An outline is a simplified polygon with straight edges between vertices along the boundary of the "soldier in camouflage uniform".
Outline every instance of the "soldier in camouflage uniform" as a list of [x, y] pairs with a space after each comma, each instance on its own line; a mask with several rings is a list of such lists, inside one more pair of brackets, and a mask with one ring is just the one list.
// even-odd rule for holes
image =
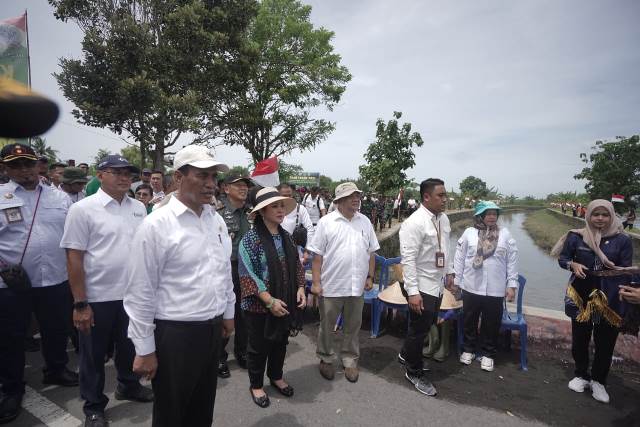
[[[238, 246], [241, 239], [250, 228], [248, 213], [251, 209], [247, 205], [247, 197], [251, 181], [248, 177], [232, 174], [224, 179], [224, 189], [226, 197], [221, 198], [222, 206], [217, 212], [221, 215], [227, 227], [232, 243], [232, 253], [231, 257], [232, 277], [236, 298], [235, 313], [234, 354], [237, 362], [242, 368], [246, 368], [247, 331], [242, 318], [242, 311], [240, 305], [241, 295], [238, 271]], [[227, 364], [228, 354], [226, 347], [230, 338], [224, 338], [219, 361], [218, 374], [219, 378], [229, 378], [230, 372]]]
[[376, 204], [377, 218], [376, 217], [377, 221], [380, 231], [384, 228], [386, 219], [385, 212], [385, 196], [380, 196]]
[[372, 214], [373, 212], [374, 205], [370, 195], [367, 195], [362, 199], [361, 204], [360, 212], [364, 215], [372, 222], [373, 222]]
[[387, 224], [387, 228], [391, 228], [392, 221], [394, 212], [394, 202], [393, 198], [389, 197], [387, 197], [385, 203], [385, 221]]

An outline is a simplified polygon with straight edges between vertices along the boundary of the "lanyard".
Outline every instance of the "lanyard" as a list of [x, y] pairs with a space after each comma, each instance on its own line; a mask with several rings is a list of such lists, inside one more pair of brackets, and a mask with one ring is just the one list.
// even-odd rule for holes
[[439, 218], [436, 224], [435, 217], [435, 215], [432, 219], [433, 224], [435, 229], [436, 229], [438, 241], [438, 251], [442, 252], [441, 251], [441, 233], [440, 231], [441, 229], [440, 222]]

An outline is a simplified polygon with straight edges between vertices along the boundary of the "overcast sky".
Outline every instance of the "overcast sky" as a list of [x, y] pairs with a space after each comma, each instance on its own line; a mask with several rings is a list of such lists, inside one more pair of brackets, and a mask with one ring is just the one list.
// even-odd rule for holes
[[[460, 181], [470, 175], [478, 176], [505, 194], [546, 196], [550, 192], [582, 190], [584, 184], [572, 178], [582, 167], [578, 153], [588, 151], [596, 140], [637, 133], [640, 113], [640, 2], [633, 0], [601, 0], [463, 1], [313, 0], [312, 22], [335, 32], [334, 46], [354, 77], [338, 107], [324, 116], [337, 123], [337, 130], [312, 152], [295, 153], [283, 160], [302, 165], [306, 171], [322, 173], [336, 179], [356, 176], [367, 147], [374, 139], [377, 118], [390, 119], [393, 111], [400, 111], [426, 143], [416, 150], [416, 167], [408, 174], [418, 181], [432, 176], [444, 179], [448, 187], [456, 190]], [[90, 162], [100, 147], [118, 151], [126, 145], [109, 131], [78, 125], [70, 113], [73, 105], [64, 98], [51, 73], [58, 71], [58, 57], [80, 57], [82, 34], [75, 24], [56, 21], [46, 0], [0, 0], [0, 18], [15, 17], [28, 8], [33, 88], [54, 98], [62, 108], [61, 120], [44, 136], [63, 158]], [[251, 157], [242, 149], [218, 148], [216, 156], [231, 165], [248, 165]]]

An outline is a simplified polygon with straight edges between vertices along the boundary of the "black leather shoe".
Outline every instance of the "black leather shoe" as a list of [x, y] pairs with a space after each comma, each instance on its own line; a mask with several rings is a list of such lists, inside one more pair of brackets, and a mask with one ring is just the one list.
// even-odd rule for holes
[[230, 376], [230, 372], [226, 361], [219, 363], [218, 372], [218, 377], [221, 378], [229, 378]]
[[256, 397], [253, 393], [251, 387], [249, 389], [253, 402], [258, 406], [262, 408], [266, 408], [270, 405], [270, 401], [268, 395], [264, 394], [266, 395], [260, 397]]
[[19, 414], [21, 409], [22, 395], [5, 395], [0, 400], [0, 424], [8, 423], [15, 419]]
[[247, 369], [247, 359], [246, 355], [238, 354], [235, 355], [235, 356], [237, 364], [243, 369]]
[[152, 390], [144, 386], [140, 386], [140, 387], [132, 391], [126, 393], [121, 391], [117, 389], [115, 395], [116, 400], [126, 400], [145, 403], [152, 402], [154, 401], [154, 394]]
[[92, 415], [88, 415], [85, 419], [84, 427], [108, 427], [108, 423], [105, 418], [103, 414], [90, 414]]
[[294, 395], [294, 388], [289, 385], [283, 388], [281, 388], [275, 384], [274, 380], [270, 380], [270, 382], [271, 386], [275, 388], [279, 393], [286, 397], [290, 397]]
[[43, 384], [52, 385], [58, 385], [62, 386], [69, 387], [77, 386], [79, 382], [78, 374], [66, 368], [60, 372], [52, 373], [45, 373], [43, 377]]

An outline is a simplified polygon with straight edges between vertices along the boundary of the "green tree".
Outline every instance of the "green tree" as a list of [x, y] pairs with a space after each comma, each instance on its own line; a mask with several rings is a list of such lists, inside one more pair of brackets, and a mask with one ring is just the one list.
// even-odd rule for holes
[[31, 139], [31, 146], [34, 150], [38, 156], [46, 156], [50, 163], [56, 162], [58, 159], [58, 150], [53, 149], [52, 147], [47, 144], [46, 139], [37, 136], [32, 138]]
[[279, 179], [281, 183], [287, 183], [293, 175], [299, 174], [299, 173], [303, 172], [303, 168], [299, 165], [287, 163], [283, 161], [279, 160], [278, 171]]
[[614, 141], [596, 141], [591, 154], [581, 153], [580, 158], [587, 165], [573, 178], [586, 180], [585, 188], [591, 199], [605, 199], [609, 200], [612, 194], [623, 194], [628, 202], [630, 197], [640, 195], [640, 139], [638, 135], [629, 137], [617, 136]]
[[121, 149], [120, 154], [129, 161], [129, 163], [138, 167], [141, 169], [146, 168], [153, 169], [153, 163], [147, 159], [144, 163], [142, 160], [140, 151], [138, 147], [129, 145]]
[[105, 127], [118, 134], [129, 133], [139, 146], [141, 162], [145, 163], [148, 153], [151, 157], [155, 168], [161, 168], [166, 151], [185, 133], [196, 134], [196, 141], [203, 142], [212, 136], [201, 132], [204, 109], [216, 103], [211, 98], [221, 98], [234, 91], [233, 85], [244, 73], [240, 53], [246, 44], [245, 30], [256, 9], [255, 0], [218, 1], [214, 0], [49, 0], [57, 19], [76, 22], [84, 33], [82, 59], [61, 58], [60, 62], [61, 72], [54, 74], [65, 96], [77, 106], [72, 113], [79, 122], [88, 126]]
[[393, 112], [393, 119], [385, 123], [381, 118], [376, 121], [376, 140], [370, 144], [364, 156], [366, 164], [359, 167], [360, 176], [369, 185], [371, 190], [384, 194], [390, 195], [409, 184], [405, 171], [415, 166], [413, 146], [419, 147], [423, 145], [423, 140], [418, 132], [411, 132], [412, 126], [409, 122], [399, 125], [398, 121], [402, 116], [402, 112]]
[[340, 65], [341, 57], [333, 51], [331, 43], [334, 33], [324, 28], [315, 28], [309, 20], [311, 7], [294, 0], [262, 0], [257, 15], [247, 30], [251, 48], [245, 57], [249, 68], [242, 81], [243, 89], [236, 93], [221, 106], [213, 105], [209, 110], [209, 130], [220, 137], [217, 141], [231, 146], [242, 145], [251, 155], [254, 163], [275, 155], [280, 157], [294, 150], [310, 150], [325, 139], [334, 129], [334, 123], [316, 117], [322, 106], [330, 111], [340, 99], [351, 76], [346, 67]]
[[234, 166], [230, 168], [229, 175], [233, 174], [237, 174], [241, 176], [248, 177], [250, 176], [250, 172], [248, 167], [242, 166]]
[[102, 148], [100, 148], [94, 157], [94, 166], [98, 167], [97, 166], [103, 158], [110, 154], [113, 154], [110, 150]]
[[462, 195], [471, 197], [477, 200], [485, 197], [489, 194], [491, 190], [487, 188], [487, 184], [479, 178], [473, 176], [469, 176], [460, 183], [459, 188]]

